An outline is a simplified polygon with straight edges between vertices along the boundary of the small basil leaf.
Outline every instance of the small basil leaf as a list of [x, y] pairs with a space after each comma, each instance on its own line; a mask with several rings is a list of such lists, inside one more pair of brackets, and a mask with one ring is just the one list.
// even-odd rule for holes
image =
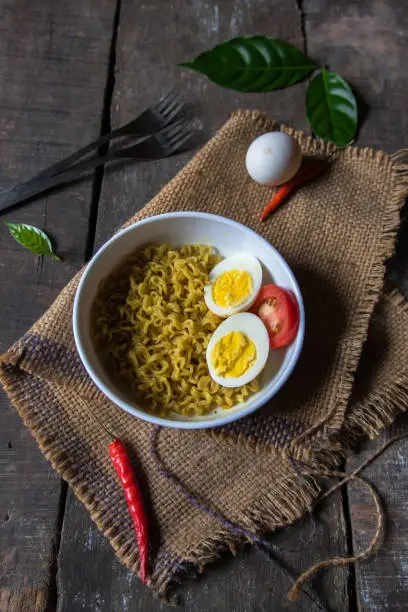
[[315, 134], [321, 138], [332, 141], [338, 145], [344, 147], [351, 143], [356, 133], [358, 121], [356, 100], [350, 87], [343, 78], [334, 72], [323, 70], [312, 79], [307, 89], [306, 96], [306, 108], [308, 121]]
[[190, 62], [179, 64], [180, 67], [186, 67], [205, 75], [214, 83], [223, 87], [242, 92], [264, 92], [289, 86], [307, 77], [317, 66], [303, 52], [284, 40], [257, 35], [257, 36], [238, 37], [222, 43], [198, 56]]
[[50, 240], [46, 233], [34, 226], [25, 224], [8, 222], [9, 221], [2, 221], [8, 228], [10, 233], [17, 242], [32, 252], [39, 255], [50, 255], [55, 259], [60, 260], [60, 258], [55, 254]]

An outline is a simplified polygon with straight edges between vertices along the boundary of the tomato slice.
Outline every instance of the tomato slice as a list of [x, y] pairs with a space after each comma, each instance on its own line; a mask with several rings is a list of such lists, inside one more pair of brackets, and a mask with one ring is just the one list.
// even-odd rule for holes
[[270, 284], [262, 287], [250, 311], [259, 316], [264, 323], [268, 331], [270, 342], [270, 348], [275, 349], [285, 347], [293, 341], [297, 334], [299, 323], [299, 308], [296, 299], [292, 293], [274, 284]]

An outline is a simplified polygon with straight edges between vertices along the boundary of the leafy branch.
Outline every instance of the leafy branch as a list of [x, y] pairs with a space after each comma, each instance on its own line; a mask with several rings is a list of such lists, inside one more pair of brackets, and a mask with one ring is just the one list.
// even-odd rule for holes
[[281, 39], [257, 35], [235, 38], [224, 42], [202, 53], [192, 60], [178, 65], [205, 75], [216, 84], [229, 89], [244, 92], [266, 92], [290, 86], [315, 73], [307, 87], [306, 96], [306, 106], [307, 118], [312, 130], [317, 136], [331, 141], [342, 147], [347, 146], [353, 139], [358, 127], [357, 103], [350, 87], [342, 77], [335, 73], [319, 66], [293, 45]]

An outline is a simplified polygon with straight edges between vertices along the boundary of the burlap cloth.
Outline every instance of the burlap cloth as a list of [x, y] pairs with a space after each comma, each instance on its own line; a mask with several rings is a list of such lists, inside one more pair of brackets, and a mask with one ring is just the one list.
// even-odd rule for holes
[[[289, 524], [300, 517], [319, 492], [313, 478], [298, 480], [291, 457], [316, 467], [339, 460], [349, 441], [365, 433], [373, 436], [407, 405], [408, 359], [408, 313], [401, 295], [383, 293], [384, 262], [392, 253], [400, 210], [408, 185], [406, 172], [398, 159], [370, 149], [350, 148], [338, 154], [326, 175], [301, 189], [265, 223], [259, 223], [259, 213], [270, 197], [272, 189], [255, 184], [247, 175], [244, 162], [247, 147], [257, 135], [276, 128], [275, 123], [259, 113], [238, 112], [143, 211], [138, 212], [128, 223], [162, 212], [190, 210], [212, 212], [235, 219], [259, 232], [281, 252], [297, 275], [303, 294], [307, 316], [305, 348], [293, 376], [276, 398], [254, 416], [220, 430], [196, 431], [160, 430], [156, 448], [165, 468], [196, 498], [236, 524], [259, 533]], [[1, 358], [0, 377], [6, 391], [47, 458], [72, 488], [113, 546], [119, 559], [136, 572], [138, 568], [138, 549], [123, 493], [109, 459], [106, 435], [95, 419], [94, 413], [125, 442], [133, 455], [140, 481], [144, 483], [152, 530], [151, 587], [163, 595], [171, 582], [215, 559], [223, 549], [234, 544], [240, 537], [188, 500], [156, 466], [150, 447], [152, 426], [121, 411], [101, 394], [86, 375], [75, 348], [71, 326], [72, 304], [80, 273], [66, 287], [43, 317]], [[295, 135], [307, 157], [327, 154], [333, 147], [284, 127], [280, 128]]]

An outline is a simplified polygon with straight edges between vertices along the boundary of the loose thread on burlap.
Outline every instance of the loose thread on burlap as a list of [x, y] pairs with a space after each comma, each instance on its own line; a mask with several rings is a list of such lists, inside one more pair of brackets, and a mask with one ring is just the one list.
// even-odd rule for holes
[[408, 148], [403, 148], [399, 150], [390, 155], [390, 157], [393, 161], [398, 162], [403, 160], [406, 159], [408, 160]]
[[[288, 600], [293, 601], [298, 599], [301, 591], [305, 593], [318, 609], [325, 610], [325, 608], [315, 593], [311, 594], [305, 587], [305, 582], [319, 570], [332, 566], [345, 566], [349, 564], [358, 562], [369, 557], [378, 546], [384, 525], [384, 513], [379, 496], [372, 484], [357, 475], [385, 452], [389, 446], [400, 440], [408, 438], [408, 434], [402, 434], [392, 438], [386, 442], [350, 473], [332, 470], [318, 470], [303, 462], [298, 462], [290, 458], [292, 466], [300, 478], [312, 475], [320, 477], [340, 478], [342, 479], [317, 498], [316, 504], [327, 498], [350, 481], [356, 481], [362, 483], [368, 490], [374, 502], [377, 521], [377, 526], [373, 537], [368, 547], [356, 555], [345, 557], [336, 557], [320, 561], [303, 572], [295, 581], [288, 593]], [[150, 443], [150, 451], [158, 471], [191, 503], [229, 529], [237, 536], [246, 538], [255, 543], [278, 563], [284, 574], [294, 581], [294, 575], [276, 557], [273, 553], [278, 552], [290, 552], [287, 548], [276, 546], [244, 528], [237, 526], [221, 515], [195, 498], [164, 466], [157, 452], [157, 442], [160, 426], [156, 426], [152, 432]]]
[[377, 524], [376, 530], [372, 539], [368, 547], [363, 551], [354, 556], [344, 557], [336, 557], [318, 562], [300, 575], [299, 577], [288, 593], [288, 599], [295, 602], [299, 597], [300, 591], [305, 581], [320, 569], [332, 566], [344, 566], [358, 562], [369, 557], [374, 551], [379, 543], [384, 523], [384, 512], [378, 494], [370, 483], [357, 475], [370, 464], [383, 454], [389, 446], [400, 440], [408, 438], [408, 434], [402, 434], [392, 438], [383, 444], [378, 450], [373, 453], [352, 472], [348, 473], [326, 470], [315, 470], [311, 469], [305, 464], [306, 469], [304, 473], [307, 474], [313, 473], [318, 476], [327, 477], [339, 477], [343, 479], [330, 488], [319, 497], [318, 502], [322, 501], [327, 498], [350, 481], [355, 480], [363, 484], [368, 490], [374, 502], [376, 512]]
[[[197, 499], [182, 485], [178, 479], [169, 473], [164, 466], [158, 455], [157, 448], [157, 438], [160, 430], [160, 426], [156, 426], [153, 430], [151, 437], [150, 444], [151, 454], [158, 470], [162, 475], [174, 485], [176, 489], [194, 505], [214, 518], [219, 522], [226, 526], [238, 536], [245, 537], [254, 542], [263, 545], [268, 543], [252, 532], [244, 528], [238, 527], [204, 504]], [[314, 518], [311, 514], [310, 508], [310, 516], [312, 520], [313, 528], [311, 536], [306, 542], [303, 540], [301, 545], [293, 548], [281, 547], [277, 545], [273, 545], [273, 551], [291, 553], [300, 552], [308, 548], [316, 536], [317, 528], [316, 522]]]
[[[378, 494], [370, 483], [363, 479], [357, 476], [348, 475], [342, 481], [330, 489], [330, 494], [348, 482], [354, 480], [360, 482], [367, 488], [371, 495], [375, 505], [377, 520], [377, 527], [374, 535], [368, 547], [362, 552], [352, 556], [346, 557], [335, 557], [318, 562], [302, 573], [288, 592], [288, 600], [295, 601], [299, 599], [300, 593], [305, 582], [308, 579], [319, 570], [332, 566], [345, 566], [362, 560], [369, 557], [376, 548], [380, 540], [384, 522], [384, 514]], [[332, 471], [320, 472], [316, 471], [315, 473], [321, 476], [334, 477], [341, 477], [345, 476], [345, 472]], [[323, 495], [321, 499], [327, 498], [327, 495]]]
[[[179, 480], [168, 471], [164, 466], [157, 452], [157, 440], [161, 426], [155, 426], [152, 432], [150, 442], [150, 449], [151, 455], [160, 474], [175, 487], [176, 490], [180, 493], [192, 504], [202, 511], [210, 516], [223, 526], [226, 527], [239, 538], [245, 538], [254, 543], [264, 552], [277, 563], [283, 573], [292, 581], [296, 579], [295, 575], [279, 560], [276, 557], [276, 552], [293, 552], [289, 549], [272, 544], [251, 531], [236, 525], [223, 516], [201, 502], [195, 497], [181, 484]], [[326, 609], [316, 594], [309, 588], [299, 587], [315, 606], [319, 611], [324, 612]], [[299, 551], [307, 545], [293, 550]]]

